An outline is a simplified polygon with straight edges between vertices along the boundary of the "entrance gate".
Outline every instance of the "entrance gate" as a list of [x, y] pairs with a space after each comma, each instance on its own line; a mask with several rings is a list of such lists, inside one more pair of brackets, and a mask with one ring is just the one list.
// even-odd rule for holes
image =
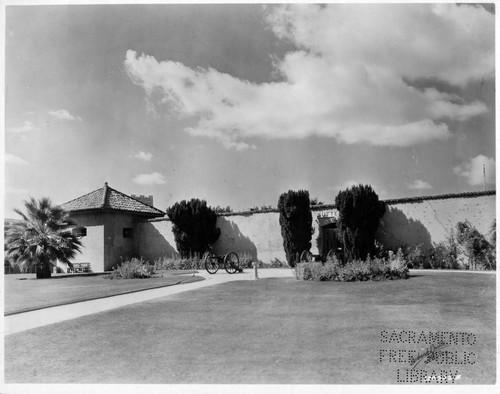
[[330, 211], [319, 212], [317, 218], [319, 226], [318, 249], [319, 253], [323, 256], [327, 255], [329, 251], [333, 250], [338, 259], [342, 261], [343, 248], [340, 240], [338, 239], [336, 230], [337, 230], [338, 211], [334, 210]]

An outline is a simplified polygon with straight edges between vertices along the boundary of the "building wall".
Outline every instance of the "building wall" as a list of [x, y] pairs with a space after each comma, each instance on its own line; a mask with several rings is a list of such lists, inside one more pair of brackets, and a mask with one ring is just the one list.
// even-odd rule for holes
[[286, 260], [281, 235], [281, 230], [279, 224], [279, 214], [276, 212], [269, 212], [265, 213], [249, 213], [240, 215], [222, 216], [218, 216], [217, 225], [221, 230], [221, 236], [214, 246], [215, 253], [220, 254], [225, 254], [231, 251], [235, 251], [240, 255], [246, 255], [262, 261], [269, 262], [277, 258], [282, 261]]
[[[225, 254], [231, 251], [235, 251], [241, 256], [246, 255], [264, 261], [271, 261], [276, 258], [283, 261], [285, 257], [279, 224], [279, 214], [274, 212], [267, 213], [248, 213], [231, 216], [218, 216], [217, 225], [221, 230], [221, 236], [212, 248], [216, 254]], [[139, 222], [136, 227], [138, 236], [138, 242], [137, 249], [138, 255], [150, 261], [160, 257], [175, 257], [179, 255], [176, 248], [175, 240], [172, 230], [172, 222], [168, 219], [153, 219], [146, 222]]]
[[[78, 253], [73, 261], [75, 263], [87, 262], [91, 263], [91, 270], [94, 272], [102, 272], [111, 270], [123, 260], [136, 256], [135, 243], [135, 233], [132, 238], [124, 238], [123, 233], [123, 228], [134, 228], [136, 221], [133, 215], [117, 212], [108, 212], [86, 213], [74, 213], [71, 215], [78, 225], [87, 228], [87, 235], [80, 239], [83, 245], [81, 249], [81, 253]], [[58, 263], [66, 271], [66, 264]]]
[[[225, 254], [231, 251], [236, 251], [240, 256], [248, 256], [266, 262], [270, 262], [277, 259], [285, 262], [286, 256], [284, 251], [278, 212], [250, 212], [241, 214], [218, 216], [217, 225], [221, 230], [220, 238], [213, 246], [214, 253]], [[172, 223], [167, 219], [154, 219], [149, 221], [138, 223], [136, 228], [139, 235], [138, 255], [152, 262], [157, 258], [165, 256], [169, 257], [178, 256], [175, 241], [172, 230]], [[312, 253], [318, 253], [315, 240], [319, 233], [317, 221], [313, 220], [315, 227], [312, 243]]]
[[[104, 229], [104, 271], [110, 271], [114, 266], [118, 265], [123, 261], [130, 259], [136, 255], [135, 250], [135, 223], [136, 221], [132, 215], [118, 212], [110, 212], [103, 215], [105, 224]], [[124, 236], [124, 228], [134, 229], [132, 236], [129, 238]]]
[[[89, 213], [78, 213], [71, 216], [76, 221], [79, 226], [84, 226], [87, 230], [87, 235], [81, 238], [80, 241], [82, 242], [81, 253], [77, 253], [72, 262], [77, 263], [91, 263], [91, 270], [95, 272], [100, 272], [104, 271], [104, 219], [101, 215]], [[68, 268], [65, 263], [58, 262], [58, 264], [65, 272]]]
[[[425, 247], [430, 247], [435, 243], [441, 242], [458, 221], [467, 220], [483, 234], [487, 234], [495, 216], [495, 194], [470, 194], [465, 194], [439, 198], [425, 198], [387, 201], [388, 209], [381, 222], [377, 237], [385, 247], [396, 248], [403, 245], [421, 244]], [[234, 251], [241, 255], [246, 254], [265, 262], [270, 262], [276, 258], [285, 261], [285, 256], [279, 221], [279, 214], [276, 210], [268, 212], [248, 212], [236, 214], [223, 214], [218, 217], [217, 225], [221, 230], [221, 237], [214, 246], [215, 252], [221, 254]], [[155, 219], [145, 222], [137, 223], [136, 230], [138, 246], [135, 251], [140, 255], [151, 261], [158, 257], [175, 255], [176, 251], [171, 222], [167, 219]], [[316, 240], [320, 232], [318, 217], [333, 209], [330, 205], [313, 209], [313, 229], [311, 253], [318, 254]]]
[[137, 257], [141, 257], [152, 262], [157, 258], [162, 257], [176, 257], [179, 255], [176, 249], [174, 237], [172, 230], [172, 222], [167, 219], [152, 219], [148, 221], [138, 222], [136, 225], [136, 247]]

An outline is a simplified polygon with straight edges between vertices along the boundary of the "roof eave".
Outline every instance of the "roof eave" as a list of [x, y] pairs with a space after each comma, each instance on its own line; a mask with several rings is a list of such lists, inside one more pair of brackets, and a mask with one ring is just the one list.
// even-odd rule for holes
[[93, 213], [91, 212], [98, 213], [96, 212], [105, 213], [113, 212], [122, 213], [127, 213], [135, 215], [143, 216], [156, 217], [160, 217], [165, 216], [166, 213], [160, 211], [157, 213], [140, 212], [136, 211], [126, 210], [115, 209], [101, 208], [88, 208], [84, 209], [68, 210], [66, 211], [71, 214], [74, 213]]

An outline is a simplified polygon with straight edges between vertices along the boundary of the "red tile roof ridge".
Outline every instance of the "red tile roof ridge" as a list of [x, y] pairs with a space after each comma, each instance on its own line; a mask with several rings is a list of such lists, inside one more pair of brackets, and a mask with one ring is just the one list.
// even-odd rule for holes
[[[134, 212], [141, 214], [166, 215], [164, 214], [166, 213], [153, 206], [145, 203], [117, 190], [110, 187], [106, 181], [104, 186], [100, 188], [60, 205], [68, 207], [67, 206], [85, 199], [85, 198], [93, 194], [97, 195], [94, 197], [102, 198], [102, 203], [98, 203], [93, 206], [70, 208], [69, 211], [105, 210], [111, 209], [112, 210], [118, 210]], [[121, 205], [115, 206], [111, 200], [112, 194], [125, 201], [130, 200], [145, 207], [142, 209], [127, 209], [127, 207], [119, 206]], [[103, 193], [102, 197], [98, 194], [99, 192]], [[149, 212], [144, 209], [147, 207]]]

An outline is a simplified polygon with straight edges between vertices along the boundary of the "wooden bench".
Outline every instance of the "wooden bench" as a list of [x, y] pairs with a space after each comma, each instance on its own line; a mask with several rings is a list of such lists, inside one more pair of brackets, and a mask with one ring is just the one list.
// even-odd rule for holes
[[68, 273], [80, 273], [91, 272], [91, 268], [90, 270], [91, 264], [89, 263], [76, 263], [72, 264], [73, 267], [68, 269]]

